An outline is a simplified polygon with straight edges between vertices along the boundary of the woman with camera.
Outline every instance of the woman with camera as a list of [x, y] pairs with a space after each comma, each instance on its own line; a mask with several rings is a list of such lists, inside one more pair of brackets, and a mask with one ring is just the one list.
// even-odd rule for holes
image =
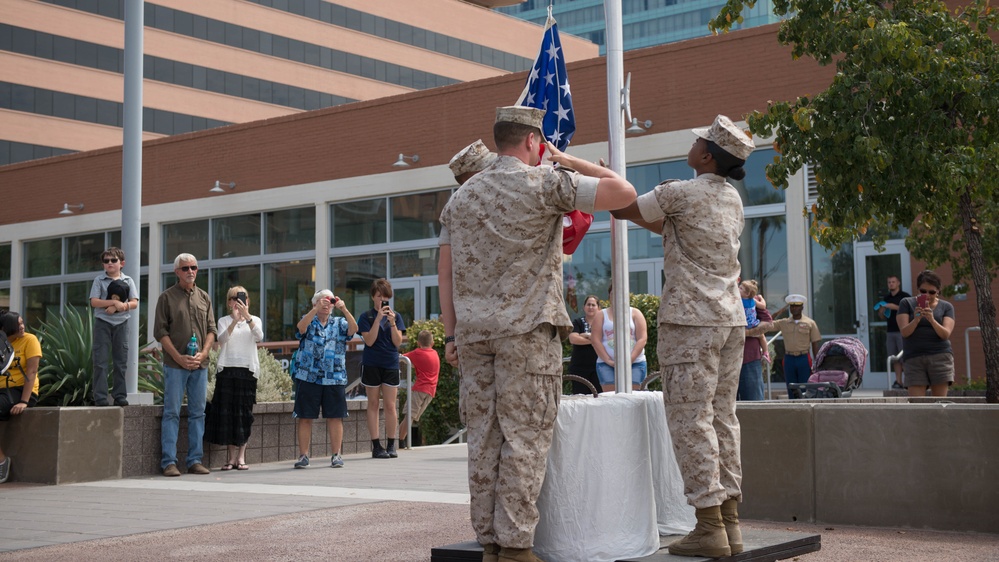
[[917, 275], [918, 296], [902, 299], [897, 314], [897, 322], [903, 338], [904, 376], [909, 396], [925, 396], [928, 386], [933, 396], [946, 396], [955, 376], [952, 346], [949, 340], [955, 325], [955, 313], [953, 305], [939, 298], [942, 284], [939, 276], [929, 269]]
[[245, 451], [254, 418], [252, 409], [256, 401], [256, 388], [260, 370], [256, 344], [263, 339], [261, 320], [249, 313], [247, 290], [240, 285], [228, 289], [227, 304], [230, 313], [219, 319], [217, 326], [220, 349], [217, 361], [214, 392], [206, 421], [205, 440], [211, 443], [228, 446], [227, 461], [220, 470], [245, 470], [249, 468], [245, 461]]

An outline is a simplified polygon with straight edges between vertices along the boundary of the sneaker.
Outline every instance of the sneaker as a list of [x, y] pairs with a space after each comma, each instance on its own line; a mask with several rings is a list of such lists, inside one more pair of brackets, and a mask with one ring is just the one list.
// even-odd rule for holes
[[896, 382], [893, 383], [892, 388], [893, 389], [900, 390], [905, 388], [903, 385], [896, 381]]
[[8, 480], [10, 473], [11, 460], [8, 455], [0, 465], [0, 483], [4, 483]]
[[340, 454], [338, 453], [332, 456], [331, 463], [331, 468], [341, 468], [344, 466], [344, 462]]
[[127, 400], [123, 398], [119, 398], [114, 400], [114, 405], [118, 407], [127, 407], [129, 404]]
[[310, 463], [308, 456], [303, 454], [299, 459], [294, 465], [294, 469], [303, 469], [308, 467]]
[[163, 469], [163, 476], [170, 477], [179, 477], [181, 474], [176, 464], [171, 464]]

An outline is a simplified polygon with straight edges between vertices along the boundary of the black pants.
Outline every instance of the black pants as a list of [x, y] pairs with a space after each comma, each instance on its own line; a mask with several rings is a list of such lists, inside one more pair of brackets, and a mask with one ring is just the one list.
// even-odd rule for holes
[[[14, 404], [18, 404], [22, 399], [23, 387], [12, 387], [4, 389], [0, 389], [0, 421], [6, 421], [10, 419], [10, 411]], [[37, 394], [32, 394], [29, 400], [28, 407], [34, 407], [37, 403]]]

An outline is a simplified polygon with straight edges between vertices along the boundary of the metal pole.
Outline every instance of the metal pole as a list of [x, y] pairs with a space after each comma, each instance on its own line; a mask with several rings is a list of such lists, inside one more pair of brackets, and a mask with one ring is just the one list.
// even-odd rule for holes
[[[124, 98], [123, 111], [123, 126], [121, 244], [126, 256], [124, 271], [138, 286], [140, 282], [141, 253], [140, 248], [141, 215], [142, 139], [144, 0], [125, 0]], [[127, 322], [128, 352], [126, 378], [126, 388], [130, 402], [138, 403], [143, 402], [138, 393], [139, 312], [138, 307]], [[148, 299], [148, 295], [140, 294], [140, 299]], [[150, 395], [148, 403], [152, 403]]]
[[407, 435], [405, 449], [411, 449], [412, 439], [412, 407], [413, 403], [412, 396], [413, 391], [412, 370], [412, 363], [408, 358], [400, 354], [400, 363], [404, 364], [406, 369], [407, 393]]
[[[620, 0], [605, 1], [607, 86], [608, 98], [609, 167], [622, 177], [626, 176], [623, 93], [624, 83], [622, 13]], [[615, 330], [614, 336], [615, 354], [615, 391], [621, 393], [628, 393], [632, 391], [631, 377], [630, 298], [628, 259], [627, 222], [611, 218], [613, 302]]]

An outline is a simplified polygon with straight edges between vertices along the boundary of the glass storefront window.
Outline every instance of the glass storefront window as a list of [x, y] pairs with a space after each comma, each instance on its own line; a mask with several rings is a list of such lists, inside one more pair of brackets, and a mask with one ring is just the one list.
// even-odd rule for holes
[[387, 261], [385, 253], [371, 255], [346, 257], [331, 259], [331, 268], [333, 283], [332, 290], [346, 302], [348, 308], [356, 318], [363, 312], [371, 308], [370, 288], [373, 281], [379, 278], [387, 277]]
[[391, 240], [395, 242], [433, 238], [437, 238], [440, 232], [440, 226], [439, 217], [451, 194], [451, 189], [436, 192], [402, 196], [391, 198]]
[[812, 240], [810, 256], [813, 291], [812, 299], [806, 306], [806, 314], [810, 314], [817, 323], [821, 334], [826, 338], [835, 334], [856, 334], [856, 310], [855, 273], [853, 243], [846, 243], [832, 253]]
[[5, 288], [0, 289], [0, 312], [8, 310], [10, 306], [10, 290]]
[[741, 277], [746, 280], [755, 280], [757, 283], [770, 311], [774, 312], [784, 306], [784, 298], [788, 293], [788, 272], [787, 239], [785, 227], [786, 217], [782, 215], [752, 218], [746, 219], [740, 242], [739, 260], [741, 267]]
[[0, 281], [9, 281], [11, 277], [11, 260], [12, 253], [11, 244], [0, 244]]
[[61, 274], [62, 238], [49, 239], [25, 242], [24, 246], [25, 258], [25, 277], [40, 277]]
[[60, 314], [61, 294], [61, 286], [57, 284], [44, 285], [27, 287], [24, 290], [23, 310], [19, 311], [24, 319], [28, 331], [35, 332], [42, 322], [53, 319]]
[[433, 276], [437, 275], [438, 261], [438, 247], [417, 250], [394, 252], [390, 253], [391, 265], [391, 276], [395, 279], [406, 277], [410, 277]]
[[314, 292], [315, 260], [303, 260], [288, 263], [266, 264], [264, 268], [265, 320], [265, 341], [289, 341], [295, 339], [296, 324], [309, 309]]
[[163, 257], [164, 263], [172, 264], [176, 256], [182, 253], [188, 253], [194, 255], [198, 260], [209, 259], [209, 220], [202, 220], [180, 223], [168, 224], [163, 226]]
[[89, 272], [98, 272], [103, 269], [100, 260], [101, 254], [105, 248], [105, 232], [66, 237], [66, 274]]
[[258, 212], [254, 214], [220, 218], [212, 220], [212, 229], [214, 242], [212, 251], [214, 259], [228, 258], [257, 255], [261, 254], [261, 216]]
[[274, 211], [265, 213], [265, 253], [277, 253], [314, 250], [316, 245], [315, 230], [315, 207], [302, 208]]
[[[140, 267], [144, 267], [149, 265], [149, 226], [142, 226], [140, 230]], [[110, 231], [110, 241], [109, 246], [122, 248], [121, 234], [120, 230]], [[131, 259], [135, 257], [126, 255], [126, 260]]]
[[746, 177], [742, 180], [728, 180], [736, 189], [740, 193], [744, 206], [750, 206], [770, 204], [779, 204], [785, 202], [785, 192], [781, 189], [776, 189], [770, 181], [766, 179], [765, 167], [772, 162], [777, 153], [771, 149], [760, 149], [752, 152], [745, 165]]
[[228, 307], [227, 294], [231, 287], [239, 285], [246, 289], [249, 299], [249, 312], [254, 315], [261, 316], [259, 299], [260, 293], [260, 265], [250, 265], [241, 267], [223, 268], [213, 268], [211, 272], [213, 281], [213, 306], [216, 319], [231, 313]]
[[386, 243], [387, 219], [386, 198], [372, 199], [331, 205], [332, 215], [331, 225], [332, 233], [332, 246], [336, 248], [373, 244]]
[[65, 283], [65, 305], [74, 307], [80, 315], [85, 319], [89, 315], [93, 314], [93, 309], [90, 305], [90, 291], [92, 287], [92, 281], [81, 281]]

